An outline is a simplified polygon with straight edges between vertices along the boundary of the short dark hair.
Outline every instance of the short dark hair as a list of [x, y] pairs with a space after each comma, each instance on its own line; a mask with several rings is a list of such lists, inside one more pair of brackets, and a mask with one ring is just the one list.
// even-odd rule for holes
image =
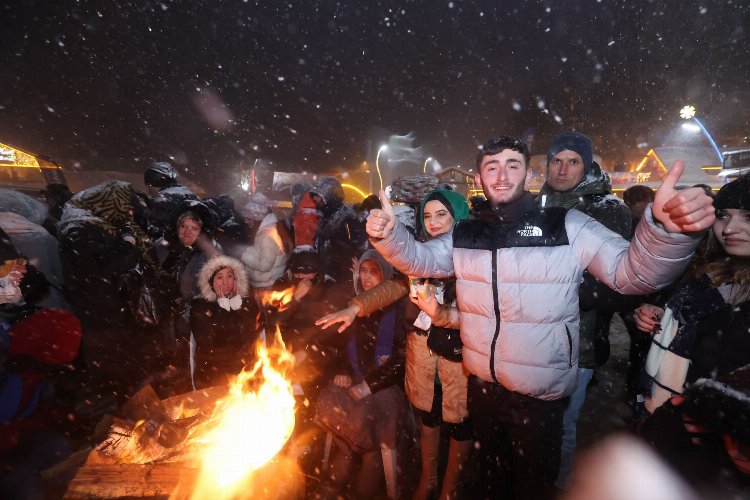
[[642, 202], [648, 203], [654, 201], [655, 194], [652, 188], [641, 184], [637, 184], [630, 187], [623, 192], [623, 202], [629, 207], [631, 207], [637, 203]]
[[523, 155], [525, 162], [525, 167], [528, 168], [530, 163], [530, 153], [527, 145], [521, 140], [506, 136], [500, 136], [489, 139], [479, 150], [477, 156], [475, 165], [479, 173], [480, 168], [484, 157], [494, 155], [508, 149], [521, 153]]

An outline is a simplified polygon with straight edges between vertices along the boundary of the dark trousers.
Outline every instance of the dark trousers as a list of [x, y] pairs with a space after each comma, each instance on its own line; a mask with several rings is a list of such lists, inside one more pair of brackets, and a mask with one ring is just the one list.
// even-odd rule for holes
[[469, 380], [468, 398], [469, 410], [473, 423], [481, 473], [477, 477], [477, 491], [470, 497], [514, 499], [548, 499], [554, 496], [554, 483], [559, 469], [561, 448], [563, 414], [568, 398], [550, 401], [533, 398], [509, 391], [499, 384], [488, 383], [472, 376]]

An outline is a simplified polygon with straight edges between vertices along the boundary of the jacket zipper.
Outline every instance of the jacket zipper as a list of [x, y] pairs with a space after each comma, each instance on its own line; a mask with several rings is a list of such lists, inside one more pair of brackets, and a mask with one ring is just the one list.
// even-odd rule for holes
[[569, 345], [569, 366], [572, 367], [572, 337], [570, 333], [569, 329], [567, 325], [565, 325], [565, 328], [568, 341]]
[[499, 316], [500, 312], [499, 307], [499, 299], [497, 283], [497, 257], [498, 251], [493, 249], [492, 254], [492, 287], [495, 316], [495, 331], [491, 345], [489, 363], [490, 372], [493, 379], [496, 383], [500, 383], [496, 375], [494, 363], [495, 359], [495, 350], [497, 342], [499, 336], [500, 324]]

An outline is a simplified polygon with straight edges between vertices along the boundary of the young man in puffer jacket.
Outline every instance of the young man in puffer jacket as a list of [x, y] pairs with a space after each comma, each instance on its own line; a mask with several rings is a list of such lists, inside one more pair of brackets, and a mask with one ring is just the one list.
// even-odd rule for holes
[[559, 466], [563, 410], [577, 383], [579, 313], [578, 290], [584, 270], [622, 294], [643, 294], [664, 286], [677, 278], [686, 266], [700, 238], [680, 232], [703, 232], [715, 219], [710, 198], [697, 188], [677, 192], [674, 187], [685, 165], [677, 161], [630, 243], [579, 211], [556, 207], [541, 209], [524, 187], [531, 177], [528, 148], [522, 141], [506, 137], [490, 139], [477, 156], [475, 181], [483, 190], [488, 202], [479, 219], [460, 222], [451, 234], [418, 244], [396, 220], [386, 196], [381, 195], [383, 209], [371, 211], [366, 228], [377, 250], [400, 271], [409, 275], [437, 277], [456, 276], [464, 366], [471, 375], [469, 383], [469, 409], [478, 436], [484, 491], [479, 494], [509, 498], [551, 498]]

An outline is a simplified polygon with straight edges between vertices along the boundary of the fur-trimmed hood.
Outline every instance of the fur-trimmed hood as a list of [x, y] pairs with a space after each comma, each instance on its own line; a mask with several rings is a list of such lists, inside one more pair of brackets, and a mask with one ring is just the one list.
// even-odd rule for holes
[[238, 291], [241, 297], [248, 297], [249, 284], [245, 269], [243, 265], [239, 260], [223, 255], [219, 255], [212, 258], [202, 267], [197, 279], [201, 297], [210, 302], [217, 302], [217, 295], [210, 285], [209, 280], [213, 274], [221, 268], [228, 267], [232, 269], [234, 273]]

